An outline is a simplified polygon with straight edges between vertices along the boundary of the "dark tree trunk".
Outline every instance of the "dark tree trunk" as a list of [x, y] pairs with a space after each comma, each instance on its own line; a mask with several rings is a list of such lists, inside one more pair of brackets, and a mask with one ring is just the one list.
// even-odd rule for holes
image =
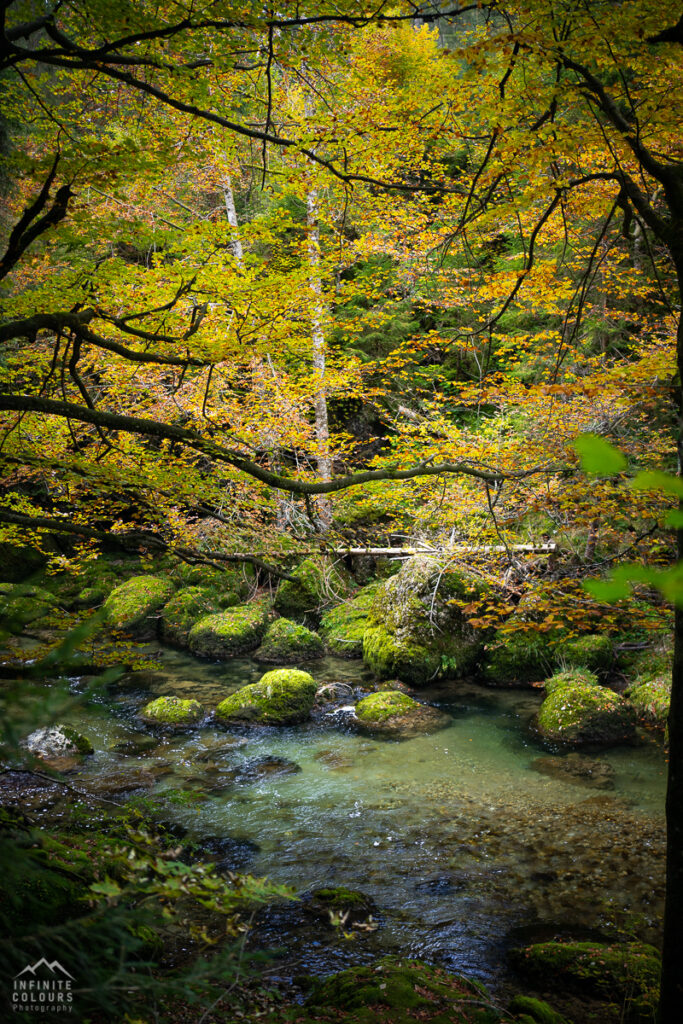
[[[666, 803], [667, 843], [666, 866], [666, 891], [663, 936], [662, 967], [658, 1024], [680, 1024], [683, 1014], [683, 606], [675, 609], [674, 632], [674, 646], [671, 699], [668, 721], [669, 758]], [[683, 315], [680, 316], [677, 333], [677, 394], [678, 412], [677, 437], [678, 475], [683, 477]], [[677, 531], [677, 555], [679, 562], [683, 562], [683, 528]], [[683, 299], [683, 257], [675, 260]], [[678, 506], [683, 512], [683, 500]]]

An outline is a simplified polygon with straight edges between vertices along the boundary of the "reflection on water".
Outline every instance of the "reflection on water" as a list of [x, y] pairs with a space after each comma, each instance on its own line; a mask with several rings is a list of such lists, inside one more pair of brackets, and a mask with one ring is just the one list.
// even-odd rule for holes
[[[151, 747], [133, 716], [152, 693], [195, 697], [210, 708], [235, 688], [258, 679], [264, 669], [247, 659], [220, 666], [199, 662], [178, 652], [163, 651], [159, 671], [125, 677], [112, 693], [75, 712], [70, 720], [91, 738], [97, 751], [80, 772], [81, 784], [105, 785], [114, 775], [139, 780], [148, 798], [159, 801], [164, 817], [179, 822], [193, 835], [249, 840], [252, 872], [303, 889], [342, 884], [371, 894], [381, 911], [381, 928], [354, 941], [324, 941], [319, 930], [291, 933], [290, 965], [318, 974], [389, 949], [418, 954], [496, 984], [508, 933], [523, 924], [576, 930], [633, 927], [642, 938], [656, 939], [663, 887], [664, 759], [655, 744], [575, 757], [573, 761], [538, 746], [527, 727], [541, 697], [536, 691], [492, 691], [469, 685], [435, 698], [454, 717], [449, 729], [398, 743], [377, 741], [338, 730], [333, 716], [296, 728], [228, 732], [212, 725], [193, 733], [163, 739]], [[319, 682], [343, 680], [354, 685], [369, 681], [360, 663], [327, 659], [311, 667]], [[282, 941], [284, 912], [263, 917], [264, 939]]]

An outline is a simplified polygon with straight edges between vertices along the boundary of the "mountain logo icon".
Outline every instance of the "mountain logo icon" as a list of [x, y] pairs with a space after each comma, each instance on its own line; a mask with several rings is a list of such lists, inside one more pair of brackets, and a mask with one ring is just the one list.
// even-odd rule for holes
[[53, 974], [59, 974], [71, 980], [75, 980], [71, 974], [56, 960], [49, 962], [44, 957], [35, 963], [27, 966], [14, 977], [17, 978], [27, 974], [35, 976], [37, 971], [41, 968], [48, 970]]

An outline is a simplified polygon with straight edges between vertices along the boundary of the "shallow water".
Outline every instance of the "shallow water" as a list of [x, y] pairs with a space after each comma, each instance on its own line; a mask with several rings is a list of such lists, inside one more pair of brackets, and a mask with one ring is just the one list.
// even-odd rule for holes
[[[221, 665], [202, 663], [177, 651], [163, 650], [157, 672], [132, 674], [69, 716], [71, 723], [87, 734], [97, 749], [73, 781], [85, 786], [111, 786], [115, 778], [146, 778], [145, 800], [158, 802], [158, 813], [185, 826], [192, 837], [223, 836], [247, 840], [259, 846], [248, 870], [301, 890], [340, 884], [371, 894], [379, 909], [379, 929], [346, 939], [325, 928], [300, 928], [293, 905], [262, 915], [258, 936], [267, 944], [287, 942], [290, 950], [274, 974], [324, 973], [390, 950], [419, 955], [480, 978], [496, 988], [505, 972], [505, 950], [512, 941], [526, 935], [613, 933], [625, 928], [646, 939], [656, 940], [663, 888], [663, 814], [665, 767], [661, 749], [653, 743], [593, 755], [610, 775], [597, 785], [541, 773], [532, 766], [539, 757], [550, 758], [553, 771], [559, 757], [533, 740], [528, 724], [542, 697], [537, 691], [495, 691], [468, 684], [430, 697], [454, 717], [447, 730], [397, 743], [368, 739], [344, 730], [337, 714], [299, 728], [229, 731], [210, 725], [195, 732], [164, 739], [155, 749], [137, 757], [112, 748], [143, 736], [134, 714], [153, 694], [193, 695], [209, 708], [240, 685], [257, 680], [265, 668], [245, 659]], [[309, 666], [319, 682], [341, 680], [355, 686], [370, 682], [361, 663], [327, 659]], [[300, 772], [259, 776], [253, 764], [269, 756], [298, 764]], [[236, 733], [244, 745], [226, 745]]]

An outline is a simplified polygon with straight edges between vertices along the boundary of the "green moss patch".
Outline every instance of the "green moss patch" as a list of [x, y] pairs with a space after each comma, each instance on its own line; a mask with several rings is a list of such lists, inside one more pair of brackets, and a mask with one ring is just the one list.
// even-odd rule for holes
[[150, 637], [156, 633], [157, 623], [157, 612], [171, 597], [174, 591], [174, 585], [169, 579], [159, 576], [135, 576], [116, 588], [105, 601], [104, 610], [107, 623], [111, 628], [124, 631], [140, 637]]
[[183, 699], [173, 696], [162, 696], [148, 703], [140, 712], [140, 717], [149, 724], [168, 726], [189, 726], [197, 724], [204, 716], [204, 710], [198, 701], [191, 699]]
[[437, 709], [417, 702], [406, 694], [396, 690], [387, 690], [371, 694], [359, 701], [355, 708], [356, 726], [361, 732], [386, 738], [408, 739], [414, 736], [439, 730], [450, 724], [450, 717]]
[[636, 1022], [653, 1021], [655, 1017], [661, 964], [658, 952], [654, 947], [637, 942], [618, 944], [546, 942], [514, 951], [513, 960], [518, 970], [544, 990], [554, 989], [592, 996], [617, 1004], [621, 1011], [620, 1020]]
[[[350, 968], [322, 982], [306, 1003], [305, 1009], [308, 1013], [320, 1009], [333, 1009], [336, 1019], [363, 1022], [387, 1021], [396, 1024], [412, 1021], [423, 1021], [432, 1024], [498, 1024], [501, 1015], [487, 1004], [487, 992], [477, 983], [416, 960], [406, 960], [395, 957], [386, 957], [370, 965]], [[311, 1020], [326, 1019], [312, 1014]]]
[[484, 672], [485, 681], [492, 686], [519, 686], [542, 680], [553, 667], [553, 654], [546, 637], [537, 633], [520, 631], [511, 632], [498, 630], [492, 643], [488, 648], [487, 661]]
[[51, 612], [58, 603], [57, 598], [51, 593], [43, 588], [24, 584], [13, 585], [5, 584], [0, 586], [0, 628], [10, 633], [20, 633], [24, 627], [31, 623], [39, 620]]
[[348, 595], [352, 585], [350, 577], [340, 564], [321, 558], [306, 558], [292, 574], [296, 581], [283, 580], [279, 585], [275, 600], [275, 609], [283, 616], [298, 618], [316, 612], [325, 607], [337, 603]]
[[625, 691], [625, 695], [634, 708], [639, 719], [648, 725], [662, 730], [666, 728], [671, 698], [671, 675], [644, 679], [638, 679]]
[[254, 602], [250, 604], [238, 606], [222, 612], [202, 617], [191, 629], [188, 636], [188, 643], [191, 651], [199, 656], [214, 659], [225, 659], [255, 650], [266, 632], [269, 610], [265, 602]]
[[280, 669], [266, 673], [257, 683], [246, 685], [219, 704], [215, 712], [217, 720], [228, 722], [243, 722], [253, 724], [285, 725], [298, 723], [307, 719], [314, 704], [317, 687], [315, 681], [308, 673], [294, 669]]
[[595, 677], [578, 669], [552, 677], [546, 684], [547, 695], [538, 713], [537, 720], [538, 731], [546, 739], [572, 745], [588, 744], [609, 745], [632, 741], [635, 736], [636, 716], [633, 707], [610, 689], [595, 684]]
[[485, 590], [478, 580], [442, 564], [437, 558], [417, 556], [406, 561], [398, 573], [379, 586], [374, 597], [363, 639], [363, 659], [379, 678], [398, 678], [412, 685], [423, 685], [438, 677], [461, 677], [474, 671], [482, 645], [483, 635], [468, 623], [461, 609], [462, 604], [483, 597]]
[[258, 661], [282, 664], [288, 664], [321, 658], [324, 654], [324, 645], [317, 633], [303, 626], [281, 617], [271, 624], [267, 630], [262, 643], [254, 655]]
[[588, 634], [564, 641], [555, 648], [555, 657], [557, 662], [571, 667], [583, 667], [595, 672], [607, 672], [613, 663], [613, 647], [612, 642], [608, 636], [601, 634]]
[[363, 588], [353, 597], [324, 613], [320, 625], [320, 631], [328, 651], [337, 657], [352, 658], [363, 657], [363, 637], [368, 624], [368, 619], [374, 599], [380, 584], [375, 582]]
[[161, 631], [162, 637], [167, 643], [183, 646], [187, 645], [190, 631], [197, 621], [208, 614], [218, 612], [221, 607], [216, 593], [212, 590], [205, 587], [191, 586], [178, 591], [163, 607], [161, 615]]

